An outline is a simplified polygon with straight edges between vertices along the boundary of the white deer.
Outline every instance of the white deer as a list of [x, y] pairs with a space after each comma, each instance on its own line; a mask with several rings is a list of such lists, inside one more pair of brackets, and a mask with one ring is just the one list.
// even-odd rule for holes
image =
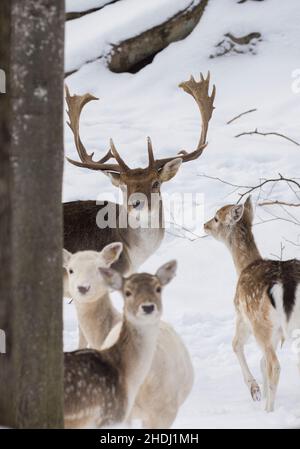
[[100, 349], [100, 342], [102, 342], [115, 324], [121, 320], [121, 316], [118, 311], [114, 308], [110, 300], [108, 288], [101, 275], [100, 268], [108, 268], [118, 259], [124, 246], [119, 242], [108, 244], [101, 252], [91, 251], [82, 251], [72, 254], [64, 249], [63, 252], [63, 263], [68, 279], [68, 290], [74, 301], [78, 319], [79, 337], [79, 349], [89, 347], [91, 348]]

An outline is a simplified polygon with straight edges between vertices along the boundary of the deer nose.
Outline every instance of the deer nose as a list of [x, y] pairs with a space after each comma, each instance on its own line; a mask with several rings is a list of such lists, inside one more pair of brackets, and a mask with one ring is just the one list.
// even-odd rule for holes
[[209, 228], [209, 222], [206, 222], [204, 225], [204, 230], [208, 230]]
[[85, 294], [90, 290], [90, 286], [86, 286], [80, 285], [82, 286], [78, 286], [78, 290], [81, 294]]
[[154, 311], [155, 307], [155, 305], [154, 304], [150, 304], [148, 305], [142, 305], [142, 309], [145, 314], [150, 314]]

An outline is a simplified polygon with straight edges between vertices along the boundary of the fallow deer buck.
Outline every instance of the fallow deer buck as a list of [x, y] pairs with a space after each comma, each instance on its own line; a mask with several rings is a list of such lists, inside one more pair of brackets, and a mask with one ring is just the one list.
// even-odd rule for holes
[[176, 262], [172, 261], [162, 266], [153, 276], [147, 273], [134, 274], [124, 279], [120, 273], [110, 268], [100, 268], [100, 271], [108, 286], [121, 292], [124, 300], [124, 315], [121, 332], [118, 340], [111, 348], [101, 351], [88, 349], [65, 353], [65, 375], [64, 394], [65, 427], [72, 428], [77, 428], [89, 426], [102, 427], [124, 422], [129, 415], [140, 387], [149, 371], [155, 351], [159, 329], [159, 325], [162, 312], [161, 292], [163, 287], [171, 281], [176, 271]]
[[[202, 121], [202, 128], [199, 142], [195, 150], [191, 152], [181, 151], [177, 156], [160, 159], [155, 159], [150, 138], [148, 138], [148, 154], [149, 162], [148, 167], [131, 169], [123, 160], [111, 140], [109, 151], [98, 161], [93, 161], [93, 152], [89, 155], [81, 140], [79, 130], [80, 115], [85, 105], [96, 98], [90, 94], [71, 96], [66, 86], [66, 100], [68, 105], [69, 125], [74, 136], [74, 140], [80, 161], [66, 159], [77, 167], [81, 167], [91, 170], [101, 171], [109, 177], [113, 185], [120, 187], [123, 193], [123, 205], [118, 205], [108, 202], [104, 205], [97, 205], [96, 201], [75, 201], [64, 204], [64, 247], [72, 253], [83, 250], [94, 250], [99, 251], [107, 244], [118, 241], [123, 243], [123, 251], [118, 261], [114, 266], [120, 272], [127, 275], [137, 270], [145, 260], [153, 254], [160, 245], [164, 235], [164, 220], [163, 207], [161, 199], [161, 184], [170, 180], [175, 176], [182, 162], [192, 161], [200, 157], [207, 144], [206, 140], [209, 122], [214, 108], [215, 86], [213, 86], [211, 97], [209, 93], [209, 85], [210, 77], [209, 72], [206, 80], [201, 73], [201, 81], [197, 83], [192, 76], [189, 81], [179, 84], [183, 89], [194, 98], [200, 110]], [[97, 215], [104, 207], [106, 211], [112, 210], [115, 214], [117, 226], [100, 229], [97, 225]], [[126, 217], [126, 224], [132, 218], [135, 223], [142, 217], [148, 216], [146, 223], [155, 223], [155, 226], [118, 226], [120, 217]], [[109, 159], [114, 159], [115, 163], [109, 163]], [[145, 200], [141, 201], [141, 194]]]
[[252, 231], [253, 211], [250, 196], [244, 204], [225, 206], [218, 210], [213, 218], [205, 224], [205, 231], [216, 239], [225, 243], [232, 255], [237, 272], [239, 276], [234, 301], [237, 315], [236, 326], [236, 332], [233, 342], [233, 348], [238, 358], [244, 379], [254, 401], [261, 400], [260, 387], [250, 371], [244, 353], [244, 346], [249, 336], [253, 334], [263, 354], [261, 365], [263, 377], [263, 392], [266, 399], [266, 411], [270, 412], [274, 410], [275, 399], [280, 373], [280, 365], [276, 353], [279, 341], [292, 335], [293, 331], [300, 328], [300, 261], [296, 260], [278, 261], [263, 259], [256, 245]]
[[[101, 275], [101, 268], [108, 267], [119, 257], [122, 247], [121, 243], [116, 242], [106, 246], [101, 252], [89, 251], [83, 251], [73, 254], [64, 249], [63, 252], [64, 266], [68, 273], [69, 281], [69, 291], [74, 301], [77, 312], [80, 338], [79, 343], [79, 348], [87, 347], [100, 350], [109, 348], [118, 340], [122, 327], [122, 316], [113, 306], [106, 283]], [[181, 338], [169, 324], [161, 321], [154, 357], [149, 371], [138, 393], [129, 421], [136, 419], [140, 420], [144, 428], [169, 428], [175, 419], [179, 409], [191, 391], [194, 376], [192, 363], [188, 352]]]

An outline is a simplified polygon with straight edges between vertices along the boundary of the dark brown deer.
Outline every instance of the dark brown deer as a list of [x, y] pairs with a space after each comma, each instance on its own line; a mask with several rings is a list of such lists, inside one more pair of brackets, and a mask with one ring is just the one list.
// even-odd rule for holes
[[[64, 247], [71, 252], [75, 252], [83, 250], [102, 250], [107, 244], [118, 241], [123, 243], [123, 251], [119, 260], [113, 267], [120, 272], [127, 275], [135, 271], [160, 245], [164, 235], [164, 217], [161, 196], [161, 184], [170, 180], [175, 176], [182, 162], [186, 162], [197, 159], [202, 153], [207, 144], [206, 140], [209, 122], [214, 108], [215, 86], [213, 86], [211, 97], [209, 93], [209, 73], [205, 80], [202, 74], [200, 82], [196, 82], [193, 77], [188, 81], [179, 85], [194, 98], [199, 107], [202, 119], [202, 129], [200, 139], [196, 149], [191, 152], [181, 151], [177, 156], [160, 159], [155, 159], [150, 138], [148, 138], [148, 152], [149, 162], [148, 167], [132, 169], [124, 162], [111, 140], [109, 151], [98, 161], [93, 161], [93, 154], [88, 153], [81, 140], [79, 130], [79, 122], [81, 111], [85, 105], [96, 98], [88, 93], [82, 96], [71, 96], [67, 87], [66, 96], [70, 121], [69, 125], [74, 136], [75, 145], [81, 161], [75, 161], [67, 158], [69, 162], [79, 167], [100, 171], [109, 176], [113, 185], [120, 187], [123, 193], [123, 205], [108, 202], [102, 205], [97, 204], [96, 201], [75, 201], [64, 204]], [[116, 217], [116, 226], [99, 227], [99, 215], [112, 212]], [[133, 220], [135, 225], [120, 226], [121, 219], [127, 223]], [[112, 158], [114, 163], [108, 162]], [[146, 226], [141, 224], [147, 222]]]

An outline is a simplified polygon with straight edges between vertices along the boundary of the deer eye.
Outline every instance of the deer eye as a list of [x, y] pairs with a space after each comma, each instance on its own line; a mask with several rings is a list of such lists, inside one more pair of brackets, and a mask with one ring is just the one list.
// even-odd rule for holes
[[156, 293], [161, 293], [161, 288], [159, 285], [156, 289]]
[[214, 220], [217, 224], [218, 222], [219, 221], [217, 217], [215, 217]]
[[160, 185], [159, 181], [155, 181], [152, 185], [152, 189], [158, 189]]
[[131, 294], [131, 291], [127, 290], [125, 292], [125, 296], [127, 297], [131, 296], [132, 292]]
[[70, 274], [73, 274], [74, 273], [73, 269], [70, 268], [69, 271]]

